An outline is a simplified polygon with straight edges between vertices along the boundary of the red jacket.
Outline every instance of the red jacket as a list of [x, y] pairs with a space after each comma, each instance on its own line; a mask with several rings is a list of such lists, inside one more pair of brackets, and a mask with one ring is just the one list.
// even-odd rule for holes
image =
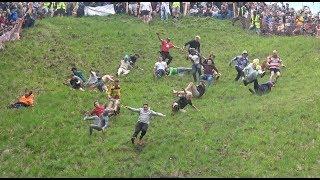
[[96, 115], [99, 116], [103, 114], [105, 107], [102, 105], [95, 107], [91, 112], [90, 114], [92, 115]]

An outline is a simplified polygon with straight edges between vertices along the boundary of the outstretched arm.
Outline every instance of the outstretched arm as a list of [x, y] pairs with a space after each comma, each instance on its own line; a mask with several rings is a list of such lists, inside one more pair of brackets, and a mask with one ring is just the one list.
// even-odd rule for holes
[[193, 105], [191, 106], [198, 111], [200, 111], [198, 108]]
[[134, 108], [127, 106], [124, 107], [134, 112], [140, 112], [140, 109]]
[[163, 41], [160, 37], [159, 33], [156, 33], [159, 40], [159, 41]]
[[165, 115], [161, 113], [153, 111], [151, 111], [151, 115], [154, 116], [158, 116], [165, 117]]

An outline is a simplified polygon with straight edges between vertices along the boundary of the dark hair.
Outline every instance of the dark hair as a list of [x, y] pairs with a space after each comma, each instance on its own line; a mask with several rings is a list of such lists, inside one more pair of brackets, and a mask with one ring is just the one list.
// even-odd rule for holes
[[176, 105], [172, 107], [172, 111], [174, 112], [178, 112], [179, 110], [179, 105]]
[[146, 105], [148, 106], [148, 103], [144, 103], [143, 106]]
[[72, 71], [76, 71], [78, 69], [76, 67], [72, 67], [71, 70]]

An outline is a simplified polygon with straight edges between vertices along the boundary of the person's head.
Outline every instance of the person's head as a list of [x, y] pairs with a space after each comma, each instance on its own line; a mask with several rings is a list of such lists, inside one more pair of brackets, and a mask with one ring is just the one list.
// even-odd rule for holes
[[143, 106], [143, 110], [146, 111], [150, 108], [149, 107], [147, 103], [144, 103]]
[[243, 58], [244, 57], [247, 57], [248, 55], [248, 53], [245, 49], [242, 53]]
[[200, 40], [200, 36], [196, 35], [198, 36], [195, 36], [195, 41], [199, 42]]
[[254, 68], [258, 66], [256, 65], [259, 65], [259, 59], [254, 59], [252, 65], [253, 63]]
[[33, 94], [33, 92], [31, 91], [26, 90], [25, 93], [26, 98], [27, 97]]
[[158, 62], [162, 62], [163, 60], [162, 56], [159, 56], [158, 58]]
[[94, 107], [98, 107], [100, 105], [98, 101], [94, 101]]
[[278, 58], [278, 54], [277, 50], [273, 50], [272, 57], [276, 58], [277, 56]]
[[172, 111], [174, 112], [178, 112], [179, 110], [179, 106], [177, 102], [174, 102], [172, 106]]
[[208, 59], [207, 62], [208, 65], [212, 65], [213, 64], [211, 59]]
[[76, 72], [77, 70], [77, 68], [76, 67], [72, 67], [71, 70], [72, 72]]
[[213, 52], [208, 56], [212, 59], [216, 59], [214, 58], [216, 57], [214, 53]]

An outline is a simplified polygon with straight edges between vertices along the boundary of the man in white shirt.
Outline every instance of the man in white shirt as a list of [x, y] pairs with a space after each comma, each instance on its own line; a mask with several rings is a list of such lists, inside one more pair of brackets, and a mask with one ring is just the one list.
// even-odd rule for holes
[[149, 22], [151, 19], [152, 7], [150, 2], [140, 2], [139, 15], [141, 16], [144, 23], [149, 23]]
[[[201, 75], [201, 58], [197, 51], [196, 52], [195, 48], [190, 48], [190, 53], [188, 57], [188, 58], [192, 63], [192, 73], [194, 80], [194, 82], [197, 82], [199, 79]], [[197, 76], [198, 73], [198, 78]]]
[[165, 68], [166, 70], [167, 66], [167, 63], [162, 60], [164, 59], [160, 56], [158, 60], [159, 61], [155, 63], [154, 70], [154, 75], [155, 77], [160, 78], [166, 74]]

